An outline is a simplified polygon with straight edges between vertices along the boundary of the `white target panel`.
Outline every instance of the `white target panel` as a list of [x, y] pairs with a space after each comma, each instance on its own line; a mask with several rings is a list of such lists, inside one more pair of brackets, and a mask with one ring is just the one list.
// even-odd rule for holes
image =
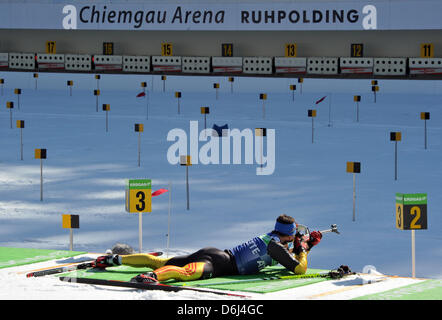
[[307, 59], [307, 73], [310, 74], [330, 74], [328, 75], [338, 74], [338, 58], [336, 57], [311, 57]]
[[108, 70], [117, 71], [121, 71], [123, 67], [123, 60], [122, 56], [114, 55], [94, 55], [93, 60], [95, 66], [95, 70], [105, 71]]
[[272, 74], [273, 72], [272, 61], [273, 61], [272, 57], [244, 57], [243, 60], [243, 73], [250, 74]]
[[339, 59], [341, 72], [343, 74], [373, 74], [374, 59], [372, 58], [360, 57], [342, 57]]
[[123, 71], [128, 72], [150, 72], [151, 67], [150, 66], [150, 60], [151, 62], [150, 56], [123, 56]]
[[9, 64], [9, 54], [7, 53], [0, 53], [0, 68], [8, 68]]
[[92, 57], [91, 55], [79, 54], [66, 54], [65, 57], [65, 68], [66, 70], [77, 71], [90, 71], [92, 68]]
[[152, 56], [152, 67], [154, 72], [181, 72], [182, 68], [182, 58], [179, 56]]
[[243, 68], [243, 58], [241, 57], [212, 57], [212, 69], [213, 73], [241, 73]]
[[42, 54], [38, 53], [36, 58], [38, 69], [47, 70], [61, 70], [65, 68], [65, 58], [64, 54]]
[[13, 69], [34, 70], [35, 68], [35, 54], [33, 53], [9, 53], [9, 68]]
[[182, 57], [182, 72], [185, 73], [209, 73], [210, 71], [210, 57]]
[[275, 68], [275, 72], [278, 73], [288, 73], [301, 74], [305, 74], [307, 69], [307, 58], [299, 57], [276, 57], [274, 58]]
[[410, 74], [442, 74], [442, 58], [409, 58], [409, 64]]
[[374, 65], [373, 74], [376, 75], [405, 75], [406, 73], [406, 58], [375, 58], [374, 61]]

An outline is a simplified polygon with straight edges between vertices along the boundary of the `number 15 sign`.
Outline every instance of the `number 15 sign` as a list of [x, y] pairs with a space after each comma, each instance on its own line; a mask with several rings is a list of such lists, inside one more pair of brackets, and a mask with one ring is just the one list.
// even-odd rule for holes
[[127, 179], [126, 182], [126, 211], [132, 213], [152, 212], [151, 200], [152, 198], [151, 191], [151, 179]]

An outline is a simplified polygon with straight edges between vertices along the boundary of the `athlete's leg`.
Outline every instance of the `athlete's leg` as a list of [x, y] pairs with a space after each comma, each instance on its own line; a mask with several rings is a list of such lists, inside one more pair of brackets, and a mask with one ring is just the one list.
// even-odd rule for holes
[[213, 268], [212, 263], [208, 262], [193, 262], [180, 267], [172, 265], [166, 265], [158, 269], [154, 270], [158, 280], [163, 281], [173, 279], [180, 281], [189, 281], [208, 278], [212, 276], [213, 272]]
[[134, 254], [130, 255], [127, 255], [121, 256], [121, 263], [125, 265], [136, 267], [148, 267], [154, 269], [156, 269], [164, 266], [170, 259], [171, 258], [162, 258], [148, 254]]

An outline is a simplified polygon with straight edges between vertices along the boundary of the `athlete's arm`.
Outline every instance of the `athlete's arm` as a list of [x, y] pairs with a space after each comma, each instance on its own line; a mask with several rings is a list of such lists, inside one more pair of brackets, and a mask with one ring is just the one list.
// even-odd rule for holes
[[297, 274], [304, 274], [307, 269], [307, 254], [303, 251], [295, 258], [283, 244], [272, 239], [269, 243], [267, 248], [267, 252], [271, 258], [277, 261], [287, 269]]

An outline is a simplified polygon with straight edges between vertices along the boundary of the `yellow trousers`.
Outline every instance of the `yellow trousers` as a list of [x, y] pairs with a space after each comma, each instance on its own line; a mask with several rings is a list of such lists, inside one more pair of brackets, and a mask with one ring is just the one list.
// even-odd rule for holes
[[204, 267], [206, 263], [202, 262], [196, 262], [190, 263], [182, 267], [175, 266], [171, 265], [166, 265], [167, 261], [171, 258], [162, 258], [155, 256], [147, 254], [135, 254], [129, 255], [122, 256], [122, 264], [127, 265], [134, 267], [147, 267], [152, 268], [157, 276], [159, 281], [163, 281], [173, 279], [180, 281], [190, 281], [199, 279], [203, 275]]

